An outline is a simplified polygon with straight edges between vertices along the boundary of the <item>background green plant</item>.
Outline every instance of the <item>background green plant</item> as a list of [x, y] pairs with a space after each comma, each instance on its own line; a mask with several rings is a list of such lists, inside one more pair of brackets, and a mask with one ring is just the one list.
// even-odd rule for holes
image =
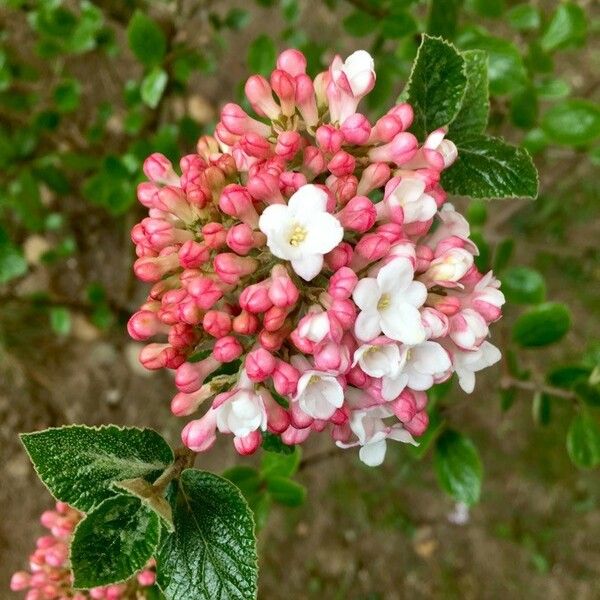
[[[374, 116], [395, 100], [406, 81], [423, 31], [448, 38], [462, 51], [484, 52], [489, 68], [490, 103], [488, 132], [528, 149], [541, 171], [541, 195], [537, 201], [488, 204], [484, 199], [463, 204], [481, 252], [478, 268], [492, 268], [501, 277], [509, 305], [494, 335], [504, 354], [501, 375], [487, 381], [468, 402], [498, 404], [510, 420], [516, 401], [529, 404], [535, 437], [548, 430], [563, 454], [583, 470], [600, 465], [600, 350], [592, 338], [598, 334], [599, 255], [593, 238], [577, 239], [582, 226], [597, 217], [598, 189], [591, 172], [600, 162], [600, 109], [597, 102], [599, 57], [592, 43], [599, 28], [598, 12], [587, 2], [512, 2], [500, 0], [432, 0], [428, 1], [328, 0], [319, 9], [330, 14], [340, 37], [327, 36], [310, 16], [311, 3], [294, 0], [231, 2], [5, 0], [0, 3], [0, 217], [0, 341], [6, 354], [22, 356], [31, 324], [65, 344], [73, 337], [74, 322], [82, 318], [114, 340], [141, 293], [127, 274], [133, 256], [110, 264], [119, 274], [88, 267], [103, 260], [90, 254], [90, 245], [104, 243], [104, 232], [117, 230], [123, 243], [112, 251], [124, 253], [129, 228], [136, 221], [135, 188], [141, 177], [141, 161], [152, 151], [161, 151], [174, 160], [193, 149], [198, 135], [210, 131], [216, 119], [215, 105], [200, 101], [203, 82], [227, 80], [242, 103], [243, 76], [248, 72], [269, 73], [278, 50], [292, 45], [306, 53], [311, 71], [322, 70], [335, 50], [365, 48], [375, 56], [378, 80], [365, 109]], [[403, 453], [402, 460], [432, 460], [441, 487], [459, 502], [470, 504], [479, 499], [485, 467], [478, 455], [481, 437], [459, 417], [467, 401], [449, 385], [431, 393], [431, 428], [420, 448]], [[266, 476], [263, 468], [241, 467], [226, 474], [242, 488], [260, 523], [273, 503], [300, 504], [306, 493], [287, 475]], [[243, 55], [235, 66], [236, 84], [222, 68], [231, 52], [241, 50]], [[534, 543], [520, 536], [519, 542], [531, 548], [532, 559], [541, 570], [548, 561]], [[74, 262], [78, 276], [65, 277]], [[213, 93], [214, 104], [229, 99]]]

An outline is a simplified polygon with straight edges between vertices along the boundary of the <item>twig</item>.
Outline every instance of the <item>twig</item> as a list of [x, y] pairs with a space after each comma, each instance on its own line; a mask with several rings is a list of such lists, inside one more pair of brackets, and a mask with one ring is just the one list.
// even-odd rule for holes
[[156, 492], [161, 493], [165, 490], [169, 483], [178, 477], [182, 472], [184, 470], [193, 466], [196, 457], [196, 453], [186, 447], [182, 447], [175, 450], [175, 459], [171, 466], [164, 471], [156, 480], [152, 485]]
[[315, 465], [333, 458], [341, 456], [339, 448], [331, 448], [325, 451], [319, 452], [302, 460], [299, 466], [298, 471], [304, 470], [308, 467]]
[[523, 390], [541, 393], [543, 393], [565, 399], [576, 401], [577, 395], [572, 391], [548, 385], [532, 380], [528, 380], [526, 381], [517, 379], [510, 376], [504, 376], [500, 383], [500, 387], [504, 389], [508, 389], [512, 387]]

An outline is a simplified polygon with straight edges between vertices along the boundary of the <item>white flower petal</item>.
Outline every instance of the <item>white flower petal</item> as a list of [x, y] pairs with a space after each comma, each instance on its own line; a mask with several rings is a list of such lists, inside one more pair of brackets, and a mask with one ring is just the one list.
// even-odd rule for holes
[[308, 220], [316, 211], [320, 213], [325, 212], [328, 197], [326, 192], [322, 189], [312, 184], [306, 184], [298, 189], [290, 198], [288, 202], [288, 206], [293, 215], [301, 219], [305, 216]]
[[356, 305], [362, 310], [375, 309], [381, 295], [377, 280], [373, 278], [364, 278], [359, 280], [353, 292], [353, 299]]
[[377, 283], [381, 291], [387, 293], [393, 293], [405, 290], [413, 280], [414, 272], [411, 262], [407, 259], [403, 257], [399, 257], [383, 267], [379, 272], [377, 276]]
[[301, 258], [297, 258], [291, 261], [292, 268], [298, 275], [306, 281], [310, 281], [319, 274], [322, 268], [324, 259], [322, 255], [318, 254], [312, 254]]
[[392, 306], [381, 313], [381, 328], [384, 334], [388, 337], [406, 344], [413, 345], [419, 344], [426, 340], [426, 333], [421, 321], [420, 314], [417, 308], [407, 303], [397, 303]]
[[355, 334], [359, 340], [369, 341], [375, 338], [381, 333], [380, 316], [376, 311], [371, 311], [363, 310], [358, 316], [355, 325]]
[[382, 464], [384, 460], [386, 452], [386, 440], [384, 439], [373, 443], [369, 443], [361, 447], [359, 451], [359, 457], [362, 462], [368, 466], [374, 467]]

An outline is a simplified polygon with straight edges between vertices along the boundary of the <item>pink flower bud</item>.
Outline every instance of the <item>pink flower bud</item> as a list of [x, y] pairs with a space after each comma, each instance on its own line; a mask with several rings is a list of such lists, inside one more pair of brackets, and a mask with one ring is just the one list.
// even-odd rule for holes
[[330, 279], [328, 288], [328, 292], [333, 298], [340, 299], [346, 299], [350, 297], [358, 281], [356, 273], [347, 267], [342, 267], [333, 274]]
[[192, 392], [180, 392], [173, 397], [170, 408], [173, 415], [180, 417], [184, 416], [188, 416], [194, 413], [204, 401], [211, 397], [214, 393], [209, 383]]
[[286, 116], [290, 117], [294, 115], [295, 111], [295, 81], [293, 76], [283, 70], [275, 69], [271, 75], [270, 81], [272, 89], [279, 99], [281, 106], [281, 112]]
[[196, 242], [192, 240], [188, 240], [180, 248], [178, 253], [181, 266], [186, 269], [193, 269], [198, 267], [205, 263], [209, 260], [210, 254], [208, 249], [204, 244]]
[[270, 127], [263, 123], [250, 117], [238, 104], [228, 103], [223, 108], [221, 112], [221, 121], [230, 133], [240, 136], [248, 132], [252, 132], [262, 136], [268, 136], [270, 133]]
[[431, 307], [426, 307], [421, 310], [421, 319], [426, 332], [428, 339], [433, 339], [443, 337], [447, 335], [449, 330], [449, 321], [447, 316], [443, 313]]
[[355, 324], [357, 315], [354, 303], [349, 299], [335, 299], [331, 305], [328, 311], [334, 317], [344, 330], [348, 329]]
[[232, 253], [221, 253], [214, 258], [213, 265], [215, 271], [222, 281], [232, 284], [237, 283], [239, 279], [252, 273], [256, 270], [258, 264], [255, 259], [248, 257], [242, 257]]
[[233, 331], [242, 335], [250, 335], [256, 332], [259, 326], [259, 320], [255, 315], [243, 310], [240, 314], [235, 317], [233, 321]]
[[216, 440], [216, 410], [211, 408], [207, 412], [201, 419], [191, 421], [186, 425], [182, 431], [181, 438], [184, 445], [195, 452], [203, 452], [208, 450], [212, 447]]
[[408, 390], [404, 390], [391, 404], [391, 408], [398, 419], [403, 423], [407, 423], [414, 417], [418, 410], [413, 394]]
[[140, 572], [136, 577], [138, 582], [140, 586], [144, 587], [148, 587], [153, 586], [156, 580], [156, 575], [154, 571], [148, 570], [147, 569]]
[[356, 161], [352, 155], [343, 150], [339, 150], [334, 155], [327, 165], [328, 170], [337, 177], [341, 177], [352, 174], [354, 170]]
[[314, 422], [313, 418], [305, 413], [300, 407], [299, 403], [293, 400], [290, 404], [289, 414], [290, 416], [290, 421], [293, 426], [300, 429], [304, 429], [311, 426]]
[[299, 150], [303, 141], [301, 135], [295, 131], [284, 131], [279, 134], [275, 148], [275, 153], [284, 159], [289, 161], [293, 159], [293, 158]]
[[327, 124], [320, 126], [316, 131], [316, 140], [319, 147], [322, 151], [328, 154], [334, 154], [340, 150], [344, 141], [344, 135], [342, 132], [331, 125]]
[[304, 149], [303, 158], [303, 169], [309, 178], [313, 179], [321, 173], [326, 170], [326, 160], [322, 152], [315, 146], [308, 146]]
[[254, 133], [247, 133], [240, 139], [240, 148], [248, 155], [260, 159], [267, 159], [271, 155], [273, 150], [271, 144], [263, 137]]
[[336, 216], [345, 229], [350, 229], [362, 233], [366, 232], [374, 225], [377, 215], [376, 207], [368, 197], [364, 196], [354, 196]]
[[156, 196], [160, 189], [155, 183], [151, 182], [143, 182], [137, 185], [137, 197], [140, 203], [147, 208], [151, 208], [155, 206]]
[[391, 108], [387, 113], [400, 119], [402, 123], [402, 127], [404, 131], [408, 129], [412, 124], [414, 116], [414, 112], [412, 106], [407, 103], [401, 103]]
[[399, 133], [403, 131], [403, 125], [400, 119], [393, 115], [388, 114], [381, 117], [375, 124], [371, 133], [369, 140], [370, 143], [388, 143]]
[[429, 417], [426, 411], [420, 411], [414, 415], [412, 419], [404, 424], [404, 428], [410, 433], [415, 436], [419, 436], [423, 434], [427, 429], [429, 422]]
[[415, 271], [419, 273], [425, 272], [429, 267], [434, 255], [432, 250], [427, 246], [421, 245], [416, 247], [416, 258]]
[[306, 72], [307, 61], [302, 52], [295, 49], [287, 49], [280, 54], [277, 59], [277, 68], [284, 71], [290, 75], [295, 77]]
[[257, 348], [249, 352], [245, 360], [245, 370], [250, 380], [257, 383], [263, 381], [272, 374], [276, 365], [276, 361], [272, 354], [263, 348]]
[[274, 306], [285, 308], [294, 306], [299, 298], [299, 291], [285, 271], [285, 274], [281, 276], [275, 276], [271, 278], [271, 284], [268, 290], [268, 296]]
[[300, 336], [309, 340], [315, 343], [319, 343], [325, 339], [330, 334], [331, 328], [330, 318], [326, 311], [309, 313], [300, 319], [297, 329]]
[[346, 119], [341, 126], [341, 130], [344, 136], [346, 143], [356, 145], [363, 145], [368, 141], [371, 133], [371, 126], [367, 118], [363, 115], [359, 113], [355, 113]]
[[305, 354], [313, 354], [314, 350], [316, 344], [304, 337], [302, 337], [299, 333], [297, 328], [290, 333], [290, 339], [295, 346], [300, 351]]
[[194, 299], [198, 307], [208, 311], [223, 295], [222, 291], [215, 281], [203, 276], [193, 277], [186, 285], [186, 288], [188, 292]]
[[286, 308], [281, 307], [273, 306], [265, 312], [263, 319], [263, 323], [264, 327], [267, 331], [274, 332], [280, 329], [283, 325], [287, 316], [288, 312]]
[[235, 337], [228, 335], [217, 340], [213, 348], [213, 355], [215, 359], [221, 363], [228, 363], [240, 357], [243, 352], [243, 348], [239, 341]]
[[164, 275], [176, 270], [179, 266], [179, 259], [177, 253], [156, 257], [143, 257], [136, 260], [134, 264], [134, 272], [139, 279], [146, 282], [156, 282], [163, 278]]
[[320, 345], [314, 354], [315, 367], [320, 370], [335, 373], [345, 373], [349, 368], [351, 364], [350, 355], [347, 348], [336, 343], [328, 342]]
[[202, 233], [206, 247], [213, 249], [217, 249], [221, 247], [225, 244], [227, 232], [222, 224], [212, 222], [214, 223], [208, 223], [202, 227]]
[[291, 328], [286, 325], [275, 331], [268, 331], [267, 329], [263, 329], [258, 336], [258, 341], [263, 347], [269, 351], [274, 352], [278, 351], [289, 334]]
[[396, 135], [392, 141], [387, 144], [374, 148], [369, 151], [369, 158], [374, 161], [383, 162], [392, 162], [400, 166], [409, 161], [416, 154], [418, 147], [418, 142], [415, 136], [407, 132], [403, 132]]
[[16, 592], [25, 590], [29, 586], [30, 578], [29, 572], [20, 571], [13, 574], [10, 581], [10, 590]]
[[262, 438], [260, 431], [255, 430], [242, 437], [234, 437], [234, 446], [236, 450], [240, 455], [245, 456], [253, 454], [261, 446]]
[[253, 75], [247, 81], [245, 85], [245, 93], [254, 110], [261, 116], [265, 116], [272, 120], [276, 120], [280, 114], [280, 109], [272, 97], [272, 90], [269, 84], [265, 78], [259, 75]]
[[307, 183], [306, 177], [301, 173], [290, 171], [282, 172], [279, 178], [279, 182], [280, 188], [286, 196], [290, 196]]
[[291, 425], [281, 434], [281, 439], [285, 444], [290, 445], [294, 445], [303, 443], [309, 437], [311, 430], [310, 428], [301, 429], [297, 429]]
[[385, 237], [380, 234], [373, 233], [364, 235], [358, 242], [355, 247], [356, 252], [369, 261], [372, 262], [380, 259], [387, 255], [390, 249], [391, 245], [389, 241]]
[[233, 133], [221, 122], [218, 122], [215, 127], [215, 137], [226, 146], [234, 146], [240, 140], [240, 136]]
[[266, 312], [273, 304], [273, 303], [269, 295], [269, 287], [265, 282], [251, 285], [245, 288], [240, 295], [239, 302], [240, 307], [252, 313], [257, 313], [255, 314]]
[[244, 223], [233, 226], [228, 232], [226, 240], [227, 245], [238, 254], [243, 255], [247, 255], [253, 248], [264, 244], [267, 238], [260, 232], [254, 232], [251, 227]]
[[168, 344], [164, 344], [152, 343], [145, 346], [140, 352], [139, 359], [142, 365], [149, 370], [154, 370], [166, 367], [166, 355], [165, 350], [171, 346]]
[[186, 393], [193, 393], [200, 389], [205, 378], [220, 365], [220, 362], [230, 362], [228, 361], [220, 361], [210, 356], [205, 359], [195, 363], [185, 362], [177, 368], [175, 379], [175, 383], [179, 391]]
[[275, 368], [272, 373], [273, 383], [276, 391], [283, 396], [292, 396], [295, 394], [300, 374], [298, 370], [288, 363], [277, 359]]
[[378, 162], [368, 165], [364, 170], [357, 188], [357, 193], [361, 195], [366, 195], [373, 190], [383, 186], [389, 180], [391, 173], [390, 167], [384, 162]]
[[128, 321], [127, 328], [129, 334], [131, 338], [137, 341], [144, 341], [159, 333], [167, 333], [168, 328], [158, 319], [157, 313], [149, 310], [140, 310], [133, 315]]
[[435, 307], [435, 309], [448, 316], [455, 315], [460, 309], [460, 300], [455, 296], [441, 296], [434, 294], [430, 294], [427, 299], [427, 303]]
[[349, 174], [339, 177], [332, 175], [328, 178], [326, 183], [329, 188], [330, 193], [333, 193], [337, 201], [341, 205], [345, 205], [351, 198], [355, 196], [358, 185], [358, 180], [354, 175]]
[[350, 264], [353, 256], [353, 250], [351, 245], [346, 242], [342, 242], [329, 253], [325, 255], [325, 261], [329, 268], [335, 271]]
[[253, 229], [257, 227], [258, 223], [258, 216], [252, 203], [252, 199], [247, 189], [241, 185], [235, 184], [230, 184], [223, 189], [219, 201], [219, 207], [225, 214], [235, 217], [252, 227]]
[[178, 181], [178, 178], [173, 169], [172, 164], [167, 157], [159, 153], [153, 153], [144, 161], [143, 168], [144, 173], [150, 180], [155, 182], [176, 185]]
[[450, 317], [449, 336], [458, 347], [464, 350], [476, 350], [487, 336], [489, 331], [486, 321], [479, 313], [472, 309], [467, 308]]
[[318, 116], [317, 101], [314, 84], [310, 77], [302, 73], [296, 76], [295, 81], [296, 88], [295, 93], [295, 103], [307, 126], [314, 127], [320, 118]]

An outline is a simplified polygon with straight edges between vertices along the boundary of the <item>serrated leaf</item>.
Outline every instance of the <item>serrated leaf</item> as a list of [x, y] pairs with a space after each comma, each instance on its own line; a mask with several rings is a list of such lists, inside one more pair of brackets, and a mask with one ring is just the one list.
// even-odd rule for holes
[[257, 597], [257, 557], [252, 512], [239, 491], [232, 483], [211, 473], [188, 469], [181, 474], [174, 511], [175, 532], [167, 537], [158, 554], [157, 561], [157, 581], [168, 600], [250, 600]]
[[155, 67], [143, 79], [140, 90], [142, 99], [145, 104], [151, 108], [156, 108], [158, 105], [166, 87], [168, 80], [168, 76], [165, 70], [157, 67]]
[[476, 448], [470, 439], [453, 430], [447, 430], [437, 439], [434, 456], [434, 465], [440, 486], [457, 501], [470, 505], [474, 504], [479, 500], [483, 473], [483, 469]]
[[545, 300], [546, 292], [546, 286], [544, 278], [539, 272], [527, 267], [514, 267], [506, 270], [502, 277], [502, 291], [509, 302], [521, 304], [539, 304]]
[[573, 2], [564, 2], [558, 6], [541, 39], [541, 46], [544, 51], [548, 52], [582, 44], [585, 40], [587, 32], [587, 22], [586, 15], [583, 9]]
[[489, 95], [487, 69], [487, 54], [480, 50], [470, 50], [462, 53], [465, 62], [467, 78], [467, 85], [460, 110], [450, 125], [448, 134], [448, 138], [455, 142], [475, 135], [484, 133], [487, 125], [489, 112]]
[[462, 141], [458, 144], [458, 157], [454, 164], [442, 174], [442, 184], [449, 193], [477, 198], [485, 198], [536, 197], [538, 189], [538, 179], [537, 172], [529, 155], [526, 150], [508, 144], [499, 138], [476, 136], [471, 139]]
[[105, 500], [88, 514], [84, 520], [79, 523], [74, 533], [70, 551], [70, 561], [74, 576], [73, 587], [77, 589], [86, 589], [125, 581], [142, 569], [155, 552], [159, 539], [160, 526], [158, 516], [150, 510], [137, 498], [129, 496], [117, 496]]
[[300, 463], [302, 454], [300, 448], [296, 445], [292, 453], [284, 454], [267, 451], [263, 453], [261, 464], [261, 473], [266, 479], [277, 476], [282, 477], [290, 477], [296, 473]]
[[455, 47], [441, 39], [424, 35], [415, 60], [410, 77], [401, 99], [411, 104], [414, 110], [414, 119], [411, 131], [421, 140], [434, 130], [451, 123], [459, 112], [467, 84], [464, 60]]
[[573, 463], [580, 468], [592, 468], [600, 465], [600, 428], [595, 418], [586, 412], [582, 412], [574, 417], [570, 425], [567, 436], [567, 447], [568, 453]]
[[565, 304], [548, 302], [530, 309], [518, 317], [513, 327], [512, 334], [514, 341], [524, 347], [535, 347], [547, 345], [558, 341], [568, 332], [571, 322], [571, 313]]
[[541, 124], [544, 132], [550, 140], [556, 143], [576, 146], [591, 143], [600, 137], [600, 106], [593, 102], [582, 99], [567, 99], [551, 108], [543, 115]]
[[74, 425], [48, 429], [38, 432], [21, 434], [21, 440], [41, 480], [56, 498], [67, 503], [84, 512], [88, 511], [116, 493], [111, 487], [112, 482], [140, 477], [150, 481], [154, 481], [173, 460], [173, 453], [168, 445], [159, 434], [150, 429], [122, 428], [112, 425], [97, 427]]
[[136, 10], [127, 27], [127, 35], [129, 47], [135, 55], [145, 66], [150, 67], [157, 65], [163, 60], [166, 52], [166, 38], [163, 32], [157, 24], [149, 17], [139, 10]]
[[306, 496], [306, 488], [302, 485], [286, 477], [278, 476], [272, 476], [267, 481], [267, 489], [273, 500], [280, 504], [291, 507], [296, 507], [300, 506], [305, 502]]
[[114, 482], [113, 487], [140, 499], [142, 503], [155, 513], [161, 520], [166, 528], [170, 531], [174, 531], [171, 506], [164, 496], [158, 491], [154, 487], [150, 482], [140, 478], [136, 478]]

